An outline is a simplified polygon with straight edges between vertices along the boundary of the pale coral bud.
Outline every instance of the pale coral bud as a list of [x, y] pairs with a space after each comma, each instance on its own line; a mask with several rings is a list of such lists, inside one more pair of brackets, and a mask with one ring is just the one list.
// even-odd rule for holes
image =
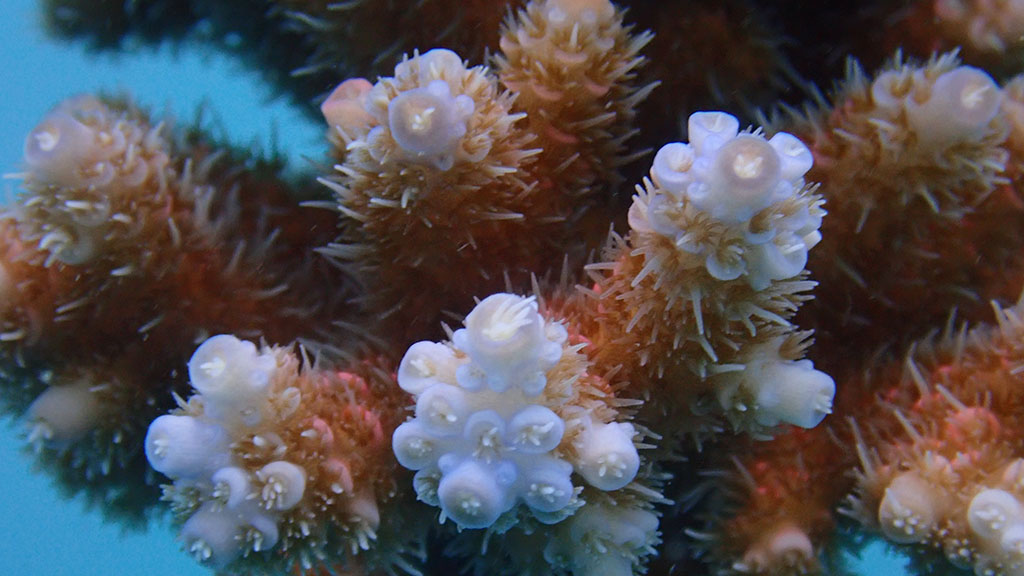
[[756, 416], [758, 421], [767, 426], [775, 426], [781, 421], [805, 428], [813, 428], [823, 420], [825, 416], [831, 413], [833, 399], [835, 392], [835, 383], [829, 375], [815, 369], [811, 360], [790, 361], [780, 360], [748, 365], [748, 370], [754, 370], [748, 377], [756, 389]]
[[920, 542], [927, 538], [937, 525], [940, 494], [918, 475], [912, 472], [906, 472], [894, 478], [886, 489], [878, 510], [878, 521], [882, 531], [889, 540], [898, 543], [913, 543]]
[[530, 405], [513, 415], [510, 421], [508, 433], [511, 445], [516, 450], [523, 453], [536, 454], [549, 452], [558, 446], [561, 441], [565, 428], [564, 421], [550, 409], [539, 405]]
[[[545, 321], [538, 311], [535, 297], [526, 298], [510, 294], [498, 293], [485, 298], [466, 316], [465, 328], [454, 332], [453, 343], [468, 355], [473, 363], [486, 377], [486, 383], [492, 390], [500, 392], [511, 386], [520, 386], [527, 395], [539, 395], [546, 383], [544, 372], [555, 364], [561, 356], [561, 346], [566, 336], [565, 332], [549, 332], [545, 330]], [[461, 366], [457, 372], [460, 384], [472, 389], [471, 367]]]
[[474, 110], [475, 104], [470, 96], [463, 94], [453, 96], [449, 84], [442, 80], [434, 80], [425, 86], [400, 93], [388, 105], [388, 119], [391, 135], [399, 146], [413, 158], [421, 158], [443, 171], [454, 166], [456, 149], [460, 140], [466, 133], [467, 122]]
[[445, 471], [437, 487], [437, 497], [441, 507], [447, 517], [463, 528], [485, 528], [493, 524], [501, 514], [510, 508], [513, 503], [509, 497], [508, 486], [514, 478], [498, 467], [485, 467], [473, 459], [466, 459], [451, 470]]
[[739, 121], [732, 115], [722, 112], [697, 112], [690, 115], [688, 122], [688, 136], [689, 142], [699, 155], [706, 155], [713, 152], [726, 142], [737, 136], [739, 128]]
[[306, 473], [304, 469], [290, 462], [284, 461], [276, 461], [267, 464], [255, 473], [257, 477], [264, 484], [261, 494], [261, 499], [265, 508], [269, 510], [285, 511], [295, 507], [301, 501], [305, 491], [306, 479]]
[[88, 382], [77, 382], [66, 385], [50, 386], [32, 402], [28, 409], [28, 415], [31, 441], [41, 441], [58, 446], [63, 446], [82, 439], [99, 424], [104, 413], [104, 406]]
[[225, 430], [218, 425], [202, 421], [191, 416], [163, 415], [154, 420], [150, 425], [145, 440], [145, 453], [150, 464], [155, 470], [173, 478], [199, 478], [228, 465], [230, 457], [229, 439]]
[[544, 12], [550, 25], [558, 27], [570, 27], [574, 24], [579, 23], [590, 25], [612, 19], [615, 14], [615, 9], [612, 3], [607, 0], [547, 0], [544, 6]]
[[662, 189], [672, 193], [677, 196], [683, 193], [694, 180], [690, 170], [695, 159], [695, 155], [692, 147], [687, 143], [674, 142], [662, 146], [655, 156], [651, 170], [651, 175], [656, 185]]
[[470, 410], [465, 392], [457, 387], [446, 384], [437, 384], [427, 389], [418, 397], [415, 411], [416, 419], [421, 422], [431, 433], [443, 436], [449, 436], [459, 434], [463, 431], [465, 420], [470, 415]]
[[464, 432], [464, 436], [471, 448], [473, 457], [488, 462], [495, 460], [504, 449], [504, 440], [506, 425], [504, 418], [495, 410], [483, 410], [474, 413], [467, 420]]
[[745, 134], [731, 139], [719, 148], [708, 171], [705, 186], [690, 188], [690, 199], [699, 207], [717, 218], [731, 222], [747, 220], [770, 203], [781, 176], [781, 164], [777, 152], [760, 136]]
[[919, 103], [912, 93], [906, 101], [907, 118], [923, 144], [935, 147], [942, 147], [958, 141], [969, 141], [985, 133], [988, 125], [999, 111], [1002, 92], [991, 77], [982, 70], [967, 66], [960, 66], [941, 75], [936, 79], [925, 100]]
[[446, 345], [439, 343], [427, 341], [422, 341], [413, 344], [408, 350], [402, 359], [397, 372], [397, 380], [400, 387], [411, 394], [419, 394], [423, 392], [430, 386], [454, 377], [453, 367], [457, 362], [454, 352]]
[[255, 425], [262, 419], [261, 410], [265, 402], [271, 376], [276, 368], [276, 362], [271, 354], [260, 353], [253, 343], [241, 340], [231, 335], [218, 335], [208, 339], [196, 349], [188, 363], [188, 368], [191, 384], [206, 399], [208, 411], [215, 417], [224, 417], [231, 421], [238, 417], [247, 425]]
[[185, 548], [197, 562], [218, 569], [224, 568], [242, 553], [241, 540], [243, 533], [243, 526], [237, 513], [216, 506], [212, 503], [206, 503], [186, 521], [181, 530], [180, 536]]
[[769, 138], [768, 143], [777, 153], [781, 163], [780, 174], [781, 178], [788, 181], [796, 181], [803, 178], [813, 165], [813, 155], [807, 146], [794, 135], [784, 132], [780, 132]]
[[27, 137], [24, 146], [24, 159], [31, 171], [32, 177], [43, 183], [67, 187], [77, 186], [82, 180], [81, 170], [88, 166], [92, 166], [104, 159], [103, 151], [98, 142], [96, 132], [73, 116], [68, 107], [60, 107], [47, 115], [43, 120]]
[[211, 477], [214, 487], [213, 497], [218, 500], [223, 501], [228, 508], [238, 508], [246, 502], [251, 490], [251, 481], [249, 473], [244, 469], [233, 466], [218, 469]]
[[814, 557], [814, 547], [806, 532], [797, 526], [787, 524], [770, 530], [746, 551], [743, 557], [743, 564], [759, 572], [764, 571], [769, 571], [773, 568], [793, 564], [795, 560], [808, 560]]
[[529, 507], [543, 513], [549, 513], [561, 510], [568, 506], [574, 495], [574, 487], [571, 480], [572, 466], [565, 461], [553, 458], [540, 457], [535, 460], [530, 460], [530, 467], [521, 471], [525, 488], [523, 495], [524, 500]]
[[351, 78], [339, 84], [321, 106], [321, 111], [328, 125], [340, 129], [346, 136], [353, 138], [365, 134], [373, 122], [373, 117], [366, 111], [365, 106], [367, 96], [373, 86], [370, 82], [362, 78]]
[[612, 422], [606, 424], [594, 423], [586, 428], [580, 435], [576, 442], [577, 457], [576, 468], [586, 481], [596, 488], [608, 491], [622, 488], [633, 480], [639, 468], [639, 456], [632, 440], [635, 433], [633, 426], [627, 423]]
[[436, 461], [438, 457], [436, 444], [434, 436], [426, 430], [421, 421], [413, 420], [402, 423], [397, 427], [392, 437], [392, 448], [398, 462], [403, 466], [412, 470], [419, 470]]
[[968, 524], [975, 535], [984, 541], [995, 543], [1001, 539], [1004, 531], [1011, 525], [1016, 524], [1024, 520], [1024, 509], [1014, 495], [1001, 489], [987, 489], [980, 492], [971, 500], [967, 514]]

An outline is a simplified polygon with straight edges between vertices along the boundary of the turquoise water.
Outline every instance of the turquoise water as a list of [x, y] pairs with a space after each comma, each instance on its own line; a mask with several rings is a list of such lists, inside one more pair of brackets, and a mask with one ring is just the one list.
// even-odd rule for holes
[[[0, 55], [5, 81], [0, 91], [0, 173], [18, 172], [24, 137], [56, 102], [75, 93], [102, 90], [121, 90], [133, 93], [139, 102], [157, 111], [168, 109], [181, 118], [191, 119], [197, 106], [204, 103], [221, 122], [235, 143], [269, 142], [274, 133], [293, 163], [301, 165], [304, 157], [319, 158], [321, 130], [258, 84], [258, 77], [243, 70], [229, 59], [197, 50], [146, 50], [118, 56], [87, 54], [78, 46], [58, 43], [44, 37], [34, 0], [4, 0], [5, 18], [0, 21]], [[170, 530], [159, 526], [147, 534], [125, 533], [116, 525], [104, 524], [98, 512], [85, 510], [82, 502], [63, 500], [46, 476], [31, 473], [31, 458], [23, 453], [20, 422], [0, 424], [0, 460], [6, 467], [0, 479], [0, 526], [5, 534], [0, 540], [0, 575], [50, 576], [131, 575], [162, 576], [187, 576], [213, 574], [193, 563], [178, 547]], [[871, 546], [859, 566], [863, 575], [903, 575], [899, 559], [885, 556], [883, 546]], [[2, 185], [5, 194], [14, 193], [18, 182], [7, 179]]]

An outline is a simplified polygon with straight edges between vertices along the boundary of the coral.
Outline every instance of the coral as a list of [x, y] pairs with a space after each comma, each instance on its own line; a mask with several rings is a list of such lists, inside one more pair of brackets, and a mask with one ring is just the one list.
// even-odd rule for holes
[[[205, 127], [153, 116], [125, 96], [77, 95], [57, 104], [25, 138], [18, 193], [0, 217], [0, 406], [24, 422], [23, 434], [40, 468], [109, 516], [139, 524], [171, 518], [187, 554], [219, 574], [756, 574], [847, 574], [842, 557], [872, 536], [906, 552], [916, 573], [1024, 573], [1024, 455], [1020, 452], [1023, 303], [1011, 304], [1024, 285], [1024, 200], [1024, 103], [1018, 2], [987, 0], [818, 3], [565, 0], [477, 1], [142, 0], [127, 2], [42, 1], [51, 31], [107, 50], [163, 41], [199, 42], [235, 53], [325, 126], [324, 155], [286, 177], [279, 158], [214, 140]], [[813, 87], [840, 74], [837, 53], [859, 56], [828, 96]]]

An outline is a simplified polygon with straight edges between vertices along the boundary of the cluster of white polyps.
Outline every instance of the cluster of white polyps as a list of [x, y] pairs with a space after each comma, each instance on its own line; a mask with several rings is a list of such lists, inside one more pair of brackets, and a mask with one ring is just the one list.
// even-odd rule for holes
[[[219, 335], [208, 339], [195, 351], [188, 365], [191, 382], [197, 393], [189, 402], [202, 404], [201, 416], [172, 414], [160, 416], [151, 423], [145, 441], [145, 452], [151, 466], [172, 479], [178, 493], [193, 489], [200, 495], [196, 501], [203, 502], [185, 523], [180, 533], [187, 550], [199, 561], [214, 567], [223, 567], [243, 553], [271, 549], [279, 539], [278, 520], [281, 513], [295, 507], [303, 497], [307, 476], [302, 467], [284, 460], [271, 461], [252, 474], [237, 461], [231, 446], [234, 439], [246, 434], [251, 435], [269, 415], [269, 392], [277, 363], [273, 354], [267, 351], [260, 352], [254, 344], [228, 335]], [[298, 397], [292, 404], [297, 407]]]
[[968, 66], [958, 66], [931, 79], [918, 72], [908, 77], [904, 70], [891, 70], [881, 73], [871, 84], [871, 96], [877, 106], [889, 110], [893, 117], [905, 114], [910, 131], [916, 135], [918, 146], [927, 149], [943, 150], [951, 145], [980, 138], [989, 132], [989, 125], [999, 111], [1003, 92], [987, 72]]
[[[373, 151], [374, 141], [389, 135], [398, 146], [396, 150], [408, 160], [432, 165], [442, 171], [450, 169], [454, 164], [460, 151], [460, 141], [467, 133], [467, 123], [476, 108], [473, 98], [465, 93], [463, 83], [470, 75], [459, 56], [450, 50], [434, 49], [397, 64], [393, 82], [378, 82], [365, 96], [367, 103], [366, 109], [379, 125], [370, 130], [367, 139]], [[415, 86], [410, 88], [394, 93], [395, 86]], [[390, 149], [386, 144], [381, 150]]]
[[[804, 176], [813, 164], [812, 154], [800, 140], [788, 133], [780, 132], [768, 140], [758, 133], [739, 133], [738, 119], [724, 112], [697, 112], [689, 117], [689, 143], [670, 143], [661, 148], [655, 157], [651, 171], [654, 187], [647, 199], [646, 211], [634, 204], [630, 212], [630, 222], [634, 229], [647, 229], [671, 239], [680, 250], [705, 258], [707, 273], [719, 280], [732, 280], [745, 275], [752, 287], [762, 290], [771, 281], [794, 277], [804, 269], [808, 251], [820, 240], [821, 210], [809, 202], [801, 203], [758, 220], [754, 217], [766, 209], [797, 197], [805, 188]], [[714, 245], [707, 230], [695, 230], [693, 224], [698, 221], [710, 226], [707, 217], [727, 228], [739, 227], [742, 231], [742, 243], [732, 243], [725, 252]], [[694, 211], [705, 214], [704, 219], [698, 218]]]
[[618, 490], [634, 479], [640, 462], [633, 440], [634, 430], [630, 423], [603, 423], [584, 416], [572, 440], [567, 440], [567, 422], [544, 403], [563, 401], [546, 397], [547, 372], [559, 362], [568, 333], [559, 322], [546, 321], [538, 311], [535, 299], [500, 293], [482, 300], [466, 318], [465, 328], [455, 331], [451, 345], [420, 341], [409, 348], [398, 369], [398, 385], [416, 397], [415, 416], [398, 427], [393, 435], [393, 449], [400, 464], [417, 472], [414, 482], [419, 499], [442, 509], [443, 518], [449, 518], [462, 528], [486, 528], [521, 501], [525, 503], [536, 519], [544, 523], [556, 523], [573, 513], [580, 504], [571, 476], [574, 470], [594, 487], [603, 490]]
[[161, 134], [161, 126], [151, 127], [137, 111], [117, 109], [92, 96], [78, 96], [67, 99], [48, 113], [26, 138], [23, 158], [27, 169], [25, 186], [39, 192], [42, 202], [37, 201], [34, 209], [39, 210], [48, 204], [47, 225], [39, 240], [39, 248], [52, 253], [48, 264], [55, 259], [72, 265], [83, 264], [98, 256], [105, 229], [112, 217], [111, 200], [135, 193], [152, 184], [153, 190], [166, 188], [170, 145]]

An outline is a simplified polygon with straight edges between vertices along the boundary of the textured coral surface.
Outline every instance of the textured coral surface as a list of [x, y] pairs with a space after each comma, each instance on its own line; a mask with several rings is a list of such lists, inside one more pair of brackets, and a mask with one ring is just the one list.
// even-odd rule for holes
[[0, 407], [23, 424], [24, 441], [45, 473], [119, 522], [172, 524], [185, 553], [217, 574], [761, 574], [848, 574], [847, 558], [872, 536], [905, 553], [915, 574], [1024, 575], [1024, 299], [1024, 183], [1023, 3], [1009, 0], [917, 0], [826, 3], [566, 0], [494, 1], [313, 0], [92, 2], [45, 0], [40, 5], [51, 33], [108, 51], [164, 42], [200, 42], [238, 56], [324, 128], [320, 156], [288, 171], [276, 155], [238, 148], [208, 129], [152, 112], [125, 95], [82, 94], [55, 103], [26, 136], [13, 199], [0, 216]]

